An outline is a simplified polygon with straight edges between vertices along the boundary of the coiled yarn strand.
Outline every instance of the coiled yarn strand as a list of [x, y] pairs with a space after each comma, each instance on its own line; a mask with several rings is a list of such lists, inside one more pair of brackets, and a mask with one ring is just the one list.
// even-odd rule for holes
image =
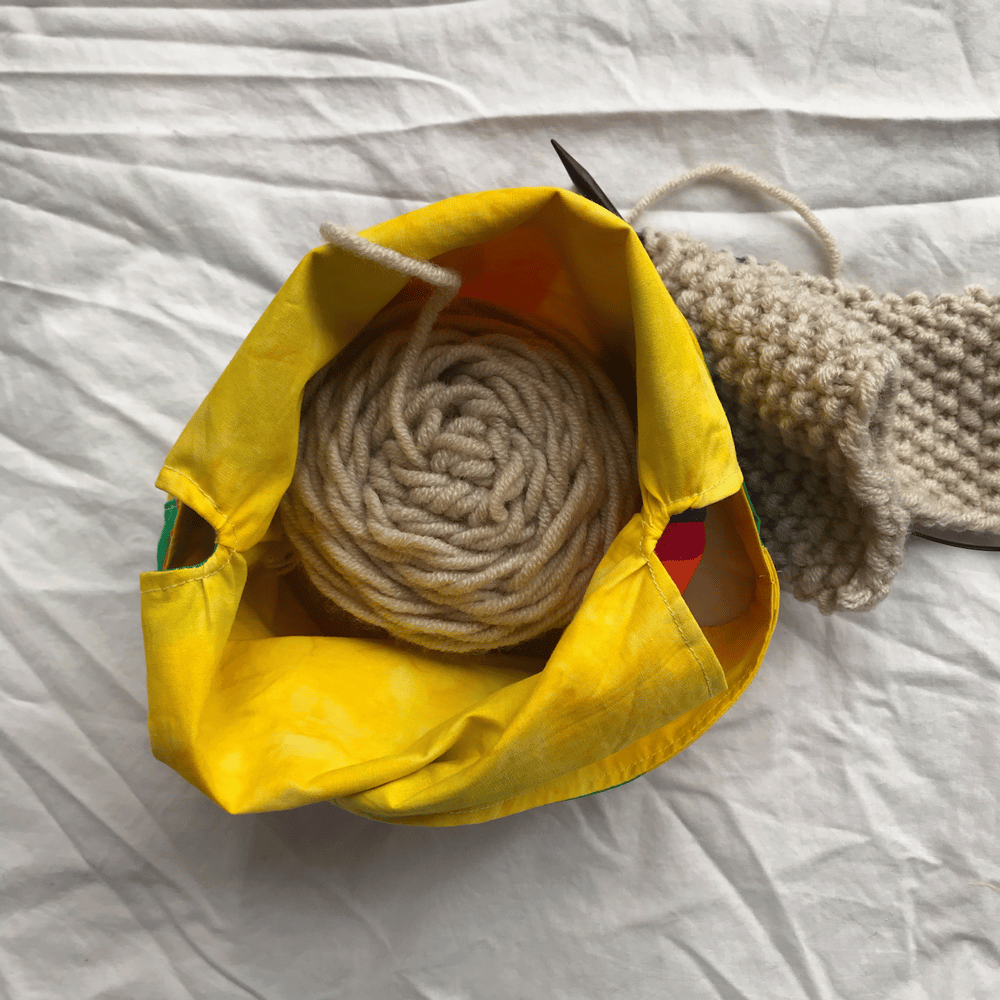
[[397, 637], [436, 650], [467, 653], [513, 645], [569, 623], [600, 560], [639, 505], [634, 434], [624, 403], [604, 373], [572, 338], [484, 303], [455, 301], [459, 276], [427, 262], [411, 260], [332, 226], [322, 233], [332, 243], [438, 286], [418, 312], [406, 303], [383, 313], [365, 332], [366, 345], [352, 362], [320, 372], [308, 390], [294, 480], [281, 505], [282, 524], [305, 571], [318, 591], [354, 616]]

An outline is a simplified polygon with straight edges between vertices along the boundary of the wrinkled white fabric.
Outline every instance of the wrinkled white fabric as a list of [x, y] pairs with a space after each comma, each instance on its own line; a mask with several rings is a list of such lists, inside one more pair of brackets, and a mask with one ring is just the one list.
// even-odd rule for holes
[[[1000, 290], [1000, 35], [994, 4], [861, 3], [696, 0], [618, 5], [519, 0], [430, 3], [206, 2], [197, 8], [106, 3], [85, 7], [32, 5], [0, 7], [0, 651], [0, 995], [20, 1000], [107, 998], [591, 998], [988, 1000], [1000, 979], [1000, 864], [998, 849], [1000, 556], [912, 541], [889, 598], [873, 612], [827, 616], [787, 597], [759, 678], [721, 723], [673, 761], [623, 788], [470, 829], [426, 830], [381, 826], [323, 806], [279, 814], [230, 818], [149, 754], [137, 574], [153, 566], [163, 499], [151, 485], [171, 443], [327, 217], [359, 229], [431, 201], [477, 189], [567, 182], [548, 141], [556, 137], [625, 210], [659, 182], [707, 160], [737, 163], [800, 195], [839, 241], [845, 279], [884, 292], [957, 292], [970, 283]], [[820, 272], [821, 252], [797, 217], [750, 193], [711, 183], [678, 193], [642, 225], [686, 232], [719, 248]]]

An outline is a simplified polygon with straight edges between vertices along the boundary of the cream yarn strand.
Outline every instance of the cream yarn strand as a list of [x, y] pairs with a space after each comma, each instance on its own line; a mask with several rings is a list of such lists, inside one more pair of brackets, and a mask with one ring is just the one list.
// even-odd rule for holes
[[634, 224], [648, 208], [670, 193], [699, 180], [716, 178], [736, 183], [768, 195], [794, 209], [809, 226], [824, 247], [828, 259], [831, 277], [836, 280], [841, 274], [841, 256], [834, 237], [805, 202], [793, 194], [754, 173], [745, 169], [722, 163], [708, 163], [692, 169], [661, 185], [642, 198], [624, 217], [630, 224]]
[[607, 376], [573, 339], [484, 303], [455, 300], [461, 280], [457, 272], [403, 256], [330, 224], [321, 233], [332, 244], [436, 287], [420, 309], [405, 303], [383, 312], [362, 333], [364, 348], [345, 364], [332, 363], [312, 380], [306, 394], [295, 475], [281, 506], [282, 524], [305, 572], [320, 593], [361, 620], [408, 641], [437, 650], [466, 653], [510, 646], [570, 622], [598, 563], [639, 505], [634, 434], [626, 409]]

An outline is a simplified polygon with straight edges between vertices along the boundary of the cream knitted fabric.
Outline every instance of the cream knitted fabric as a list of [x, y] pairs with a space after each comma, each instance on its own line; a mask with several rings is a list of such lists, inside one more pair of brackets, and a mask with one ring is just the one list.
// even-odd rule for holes
[[[877, 295], [869, 289], [714, 250], [688, 235], [644, 232], [643, 239], [661, 277], [700, 342], [731, 424], [748, 491], [760, 516], [762, 538], [779, 568], [786, 568], [798, 599], [814, 601], [823, 611], [870, 608], [885, 597], [902, 560], [905, 540], [913, 523], [1000, 532], [1000, 299], [974, 287], [959, 295]], [[746, 183], [747, 173], [713, 164], [676, 181], [729, 174]]]
[[440, 285], [423, 307], [406, 304], [382, 312], [359, 337], [363, 349], [320, 372], [307, 387], [294, 480], [281, 505], [283, 527], [312, 583], [328, 598], [358, 618], [408, 641], [442, 651], [475, 652], [515, 644], [569, 623], [599, 562], [639, 504], [634, 433], [625, 406], [607, 377], [574, 340], [487, 304], [461, 300], [445, 308], [458, 286], [455, 273], [405, 258], [336, 229], [324, 228], [324, 236], [351, 250]]

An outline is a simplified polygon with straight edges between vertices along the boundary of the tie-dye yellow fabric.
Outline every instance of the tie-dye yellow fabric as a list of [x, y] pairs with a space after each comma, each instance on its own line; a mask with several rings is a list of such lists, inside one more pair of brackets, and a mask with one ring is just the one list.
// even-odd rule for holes
[[[304, 384], [395, 297], [424, 294], [415, 282], [330, 246], [311, 251], [288, 279], [171, 450], [156, 484], [178, 502], [167, 567], [141, 576], [152, 748], [155, 754], [231, 813], [282, 809], [328, 799], [355, 813], [406, 824], [447, 825], [478, 822], [624, 783], [669, 758], [705, 731], [742, 693], [761, 660], [776, 619], [778, 591], [771, 562], [759, 542], [726, 420], [695, 340], [631, 228], [581, 197], [557, 189], [525, 188], [456, 197], [386, 222], [361, 235], [404, 254], [453, 267], [463, 275], [462, 295], [542, 317], [589, 346], [624, 396], [636, 420], [643, 507], [618, 537], [596, 571], [582, 606], [566, 630], [513, 651], [471, 657], [422, 651], [377, 635], [320, 602], [303, 577], [269, 570], [266, 555], [282, 540], [275, 512], [293, 473]], [[701, 602], [743, 587], [737, 617], [693, 613], [652, 551], [673, 512], [709, 504], [719, 530], [720, 558], [705, 570]]]

